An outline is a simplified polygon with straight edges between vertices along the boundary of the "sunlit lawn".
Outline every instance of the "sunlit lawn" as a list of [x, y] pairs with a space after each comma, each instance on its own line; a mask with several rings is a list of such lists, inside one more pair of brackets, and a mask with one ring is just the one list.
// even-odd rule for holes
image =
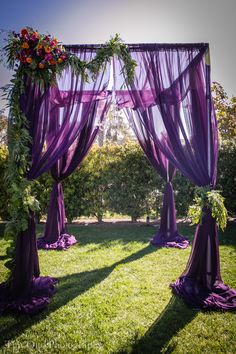
[[[67, 251], [39, 251], [42, 275], [49, 275], [58, 278], [57, 292], [46, 311], [34, 316], [10, 316], [0, 317], [0, 353], [151, 353], [236, 353], [236, 323], [235, 314], [224, 312], [199, 312], [188, 307], [180, 300], [173, 296], [169, 288], [169, 283], [175, 280], [184, 269], [190, 250], [166, 249], [157, 249], [149, 245], [149, 240], [156, 230], [152, 226], [122, 225], [71, 226], [69, 230], [77, 236], [78, 244]], [[220, 235], [221, 270], [224, 281], [232, 287], [236, 287], [236, 225], [231, 224], [225, 233]], [[7, 241], [0, 239], [0, 278], [2, 282], [8, 276], [4, 265]], [[185, 225], [180, 227], [180, 231], [192, 239], [195, 228]]]

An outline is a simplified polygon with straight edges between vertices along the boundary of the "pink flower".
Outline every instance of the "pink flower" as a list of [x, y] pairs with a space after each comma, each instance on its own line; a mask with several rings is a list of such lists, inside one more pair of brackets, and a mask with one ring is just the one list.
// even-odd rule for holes
[[39, 38], [37, 36], [33, 34], [30, 38], [32, 42], [33, 41], [35, 41]]
[[45, 60], [47, 60], [47, 61], [52, 59], [52, 54], [51, 53], [47, 53], [45, 56]]
[[56, 40], [52, 40], [54, 41], [51, 41], [50, 45], [53, 47], [57, 45], [57, 41]]

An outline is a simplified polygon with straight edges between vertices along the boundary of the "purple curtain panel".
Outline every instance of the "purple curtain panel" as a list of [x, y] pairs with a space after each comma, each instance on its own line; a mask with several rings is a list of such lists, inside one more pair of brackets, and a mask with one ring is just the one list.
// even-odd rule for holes
[[139, 142], [146, 156], [153, 167], [166, 182], [166, 186], [164, 190], [163, 207], [162, 205], [160, 228], [151, 241], [151, 245], [158, 247], [171, 247], [184, 249], [184, 248], [188, 247], [189, 243], [188, 239], [179, 234], [177, 228], [175, 202], [173, 188], [171, 182], [175, 174], [175, 169], [158, 147], [154, 143], [147, 128], [142, 123], [136, 111], [128, 108], [123, 108]]
[[[198, 186], [209, 186], [214, 189], [217, 174], [218, 142], [217, 126], [211, 93], [210, 65], [208, 44], [183, 44], [158, 45], [154, 44], [128, 46], [132, 56], [138, 63], [133, 82], [122, 87], [120, 76], [116, 75], [116, 92], [117, 102], [120, 108], [133, 109], [139, 119], [139, 124], [144, 126], [155, 146], [161, 151], [174, 167], [179, 169], [185, 177], [189, 179]], [[218, 232], [215, 221], [209, 210], [206, 214], [201, 224], [197, 226], [191, 253], [186, 271], [182, 275], [175, 283], [171, 284], [173, 291], [193, 306], [208, 309], [236, 309], [236, 290], [228, 288], [221, 279], [219, 271], [219, 251]], [[116, 59], [115, 64], [115, 72], [119, 74], [122, 63]], [[165, 197], [171, 198], [171, 186], [168, 186], [168, 191]], [[198, 245], [201, 245], [200, 253]], [[189, 287], [191, 283], [191, 291]]]

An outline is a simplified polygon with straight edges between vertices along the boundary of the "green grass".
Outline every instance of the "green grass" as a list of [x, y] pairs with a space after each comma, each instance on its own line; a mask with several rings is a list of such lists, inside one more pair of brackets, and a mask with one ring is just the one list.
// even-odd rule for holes
[[[149, 240], [155, 231], [154, 227], [125, 225], [70, 226], [70, 231], [77, 236], [79, 243], [66, 252], [48, 251], [39, 251], [41, 270], [41, 275], [48, 275], [58, 278], [57, 291], [46, 311], [31, 317], [25, 315], [0, 317], [0, 353], [144, 353], [235, 353], [236, 327], [235, 314], [227, 312], [200, 312], [187, 307], [181, 300], [173, 296], [169, 288], [169, 283], [175, 280], [183, 271], [189, 256], [190, 248], [186, 250], [170, 249], [156, 249], [149, 245]], [[231, 224], [224, 234], [220, 235], [221, 270], [224, 281], [232, 287], [236, 288], [236, 267], [235, 263], [236, 247], [236, 226]], [[7, 242], [0, 238], [0, 280], [3, 281], [7, 275], [4, 265]], [[182, 233], [192, 239], [194, 228], [184, 225], [179, 228]], [[38, 227], [39, 234], [42, 227]]]

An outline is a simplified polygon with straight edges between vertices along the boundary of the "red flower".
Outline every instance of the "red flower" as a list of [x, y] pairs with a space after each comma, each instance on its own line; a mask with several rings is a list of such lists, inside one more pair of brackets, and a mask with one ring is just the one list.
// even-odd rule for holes
[[26, 63], [26, 57], [24, 56], [20, 56], [19, 60], [21, 61], [19, 62]]
[[25, 51], [27, 55], [32, 55], [33, 53], [32, 49], [26, 49]]
[[53, 59], [49, 61], [50, 63], [50, 65], [55, 65], [56, 63], [57, 62]]
[[21, 30], [21, 34], [24, 38], [24, 36], [28, 35], [28, 30], [24, 28], [24, 29]]
[[55, 37], [51, 42], [52, 43], [50, 43], [52, 47], [53, 45], [53, 47], [57, 45], [58, 41]]

